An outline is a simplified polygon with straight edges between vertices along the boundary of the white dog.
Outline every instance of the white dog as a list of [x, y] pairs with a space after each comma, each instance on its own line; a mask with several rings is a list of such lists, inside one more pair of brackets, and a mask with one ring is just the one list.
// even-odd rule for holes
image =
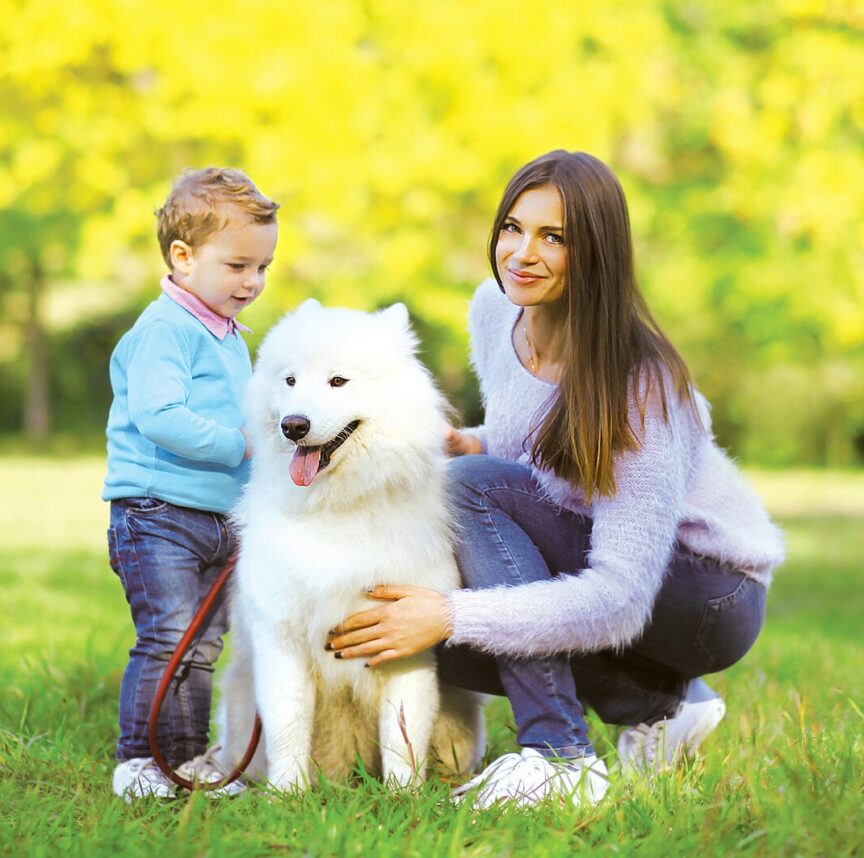
[[253, 453], [251, 478], [237, 512], [241, 551], [232, 584], [232, 656], [222, 687], [220, 763], [228, 769], [238, 761], [248, 741], [256, 707], [263, 722], [263, 740], [249, 773], [283, 789], [307, 786], [318, 769], [330, 778], [347, 775], [359, 755], [365, 767], [396, 788], [420, 781], [431, 748], [454, 772], [472, 769], [482, 751], [482, 713], [476, 695], [438, 684], [433, 652], [367, 669], [363, 659], [338, 660], [323, 648], [329, 630], [353, 613], [374, 604], [363, 593], [375, 584], [412, 584], [444, 591], [458, 586], [443, 476], [443, 400], [415, 354], [416, 343], [405, 306], [398, 304], [376, 314], [324, 307], [310, 299], [276, 325], [262, 344], [246, 400]]

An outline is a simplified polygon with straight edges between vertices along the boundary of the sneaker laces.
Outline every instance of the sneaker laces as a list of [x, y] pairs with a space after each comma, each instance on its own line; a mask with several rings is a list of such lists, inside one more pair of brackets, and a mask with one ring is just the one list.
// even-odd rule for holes
[[480, 775], [453, 792], [454, 799], [458, 804], [467, 793], [479, 787], [473, 802], [473, 808], [487, 808], [504, 801], [520, 806], [535, 804], [549, 796], [558, 795], [562, 800], [595, 803], [603, 797], [608, 787], [608, 780], [604, 766], [596, 757], [570, 762], [554, 762], [546, 758], [535, 749], [524, 748], [521, 755], [510, 754], [498, 759]]
[[189, 780], [202, 783], [212, 783], [225, 777], [225, 774], [213, 758], [216, 753], [221, 750], [221, 745], [217, 744], [209, 748], [203, 753], [182, 764], [180, 770]]
[[666, 718], [652, 725], [641, 723], [637, 725], [628, 732], [629, 753], [636, 759], [651, 767], [655, 766], [657, 759], [661, 757], [665, 744], [665, 730]]
[[618, 750], [623, 769], [660, 769], [673, 764], [685, 753], [694, 753], [705, 739], [717, 726], [725, 714], [724, 700], [718, 696], [697, 702], [683, 701], [674, 714], [651, 725], [641, 723], [624, 731], [619, 738]]
[[165, 775], [158, 766], [152, 756], [121, 761], [115, 769], [113, 781], [115, 794], [123, 795], [128, 803], [137, 798], [148, 796], [152, 796], [168, 798], [175, 795], [175, 785]]
[[458, 805], [470, 791], [480, 788], [482, 794], [493, 788], [497, 781], [508, 774], [521, 759], [520, 755], [515, 753], [509, 753], [498, 758], [490, 764], [479, 774], [451, 792], [451, 796]]

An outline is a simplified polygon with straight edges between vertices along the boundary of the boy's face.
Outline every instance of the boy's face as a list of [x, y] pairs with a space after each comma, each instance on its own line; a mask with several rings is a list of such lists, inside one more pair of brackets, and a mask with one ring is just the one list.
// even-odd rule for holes
[[233, 318], [256, 299], [264, 289], [266, 270], [272, 261], [277, 241], [277, 223], [261, 224], [237, 218], [198, 247], [192, 248], [178, 239], [171, 243], [172, 278], [177, 285], [196, 295], [214, 312], [226, 318]]

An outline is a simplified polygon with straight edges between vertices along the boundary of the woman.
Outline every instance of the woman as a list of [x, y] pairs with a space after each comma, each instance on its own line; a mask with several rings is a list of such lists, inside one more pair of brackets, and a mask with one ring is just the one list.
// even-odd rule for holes
[[763, 623], [766, 587], [783, 556], [782, 536], [728, 459], [713, 442], [707, 405], [693, 386], [684, 361], [654, 322], [635, 281], [629, 219], [623, 191], [611, 170], [590, 154], [555, 151], [526, 164], [507, 185], [492, 230], [488, 254], [494, 275], [477, 289], [470, 312], [473, 363], [479, 376], [486, 417], [484, 427], [449, 433], [454, 498], [460, 535], [457, 557], [465, 588], [444, 595], [416, 588], [381, 588], [376, 595], [386, 603], [347, 619], [328, 642], [340, 658], [363, 657], [371, 667], [439, 643], [439, 671], [446, 681], [480, 691], [506, 694], [512, 704], [521, 754], [506, 754], [455, 794], [483, 807], [501, 801], [530, 804], [552, 793], [584, 802], [598, 801], [606, 790], [606, 770], [590, 743], [583, 707], [591, 705], [605, 722], [625, 725], [618, 747], [623, 768], [656, 768], [695, 748], [717, 725], [725, 712], [723, 700], [699, 678], [737, 662], [753, 643]]

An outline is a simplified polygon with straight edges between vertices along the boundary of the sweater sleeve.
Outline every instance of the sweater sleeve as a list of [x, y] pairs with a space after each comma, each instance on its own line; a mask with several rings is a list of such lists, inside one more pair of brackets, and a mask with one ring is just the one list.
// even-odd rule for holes
[[226, 427], [193, 412], [187, 406], [192, 384], [191, 359], [187, 352], [188, 347], [170, 324], [154, 322], [144, 329], [129, 357], [127, 373], [128, 379], [128, 398], [130, 418], [142, 435], [157, 446], [190, 460], [215, 463], [234, 468], [242, 461], [245, 450], [245, 438], [239, 429]]
[[[675, 541], [676, 527], [684, 503], [686, 453], [679, 425], [686, 420], [676, 399], [670, 403], [668, 424], [664, 419], [659, 401], [649, 402], [641, 448], [620, 455], [615, 467], [617, 491], [614, 497], [598, 497], [594, 499], [592, 539], [587, 567], [576, 574], [554, 574], [549, 581], [483, 590], [456, 590], [449, 595], [454, 631], [450, 644], [467, 644], [490, 653], [517, 656], [539, 656], [563, 652], [588, 652], [610, 648], [621, 649], [639, 635], [647, 622]], [[642, 428], [634, 405], [630, 413], [631, 425]]]

